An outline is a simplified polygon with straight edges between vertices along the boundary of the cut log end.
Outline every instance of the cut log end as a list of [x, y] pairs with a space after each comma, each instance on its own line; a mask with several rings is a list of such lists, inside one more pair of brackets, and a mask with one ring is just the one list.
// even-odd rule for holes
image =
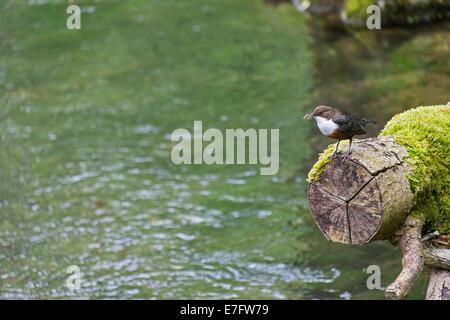
[[351, 161], [347, 161], [341, 164], [339, 164], [339, 157], [330, 164], [335, 168], [332, 170], [327, 170], [322, 176], [320, 184], [311, 184], [309, 191], [309, 201], [312, 213], [319, 227], [327, 238], [332, 241], [346, 243], [362, 244], [368, 242], [380, 227], [382, 212], [382, 205], [380, 199], [380, 192], [377, 183], [367, 170], [360, 165]]
[[329, 162], [319, 180], [309, 185], [308, 198], [310, 207], [313, 217], [321, 231], [328, 240], [348, 244], [364, 244], [375, 239], [387, 239], [391, 233], [396, 230], [404, 219], [412, 203], [412, 196], [407, 179], [408, 167], [403, 165], [403, 158], [407, 157], [407, 152], [403, 147], [398, 146], [390, 137], [358, 140], [354, 145], [352, 155], [346, 160], [342, 160], [342, 154]]

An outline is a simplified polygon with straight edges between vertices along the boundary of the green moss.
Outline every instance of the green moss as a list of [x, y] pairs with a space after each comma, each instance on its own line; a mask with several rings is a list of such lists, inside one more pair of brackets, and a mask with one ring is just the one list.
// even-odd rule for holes
[[[308, 178], [307, 181], [311, 183], [319, 180], [324, 171], [326, 166], [330, 161], [331, 156], [335, 148], [335, 144], [330, 144], [319, 156], [319, 157], [318, 161], [314, 164], [312, 168], [308, 174]], [[342, 141], [339, 146], [339, 150], [348, 143], [348, 141]]]
[[410, 157], [408, 161], [413, 170], [409, 177], [410, 186], [415, 196], [415, 202], [412, 213], [425, 221], [425, 231], [432, 231], [437, 230], [442, 233], [450, 234], [450, 197], [449, 193], [450, 187], [450, 107], [441, 105], [440, 106], [420, 107], [406, 111], [393, 117], [386, 125], [379, 136], [393, 135], [398, 144], [405, 146], [409, 153]]

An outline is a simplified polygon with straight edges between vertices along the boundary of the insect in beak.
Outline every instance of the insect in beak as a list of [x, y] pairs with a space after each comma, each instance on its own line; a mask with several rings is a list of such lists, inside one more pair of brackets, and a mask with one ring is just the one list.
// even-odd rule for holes
[[314, 117], [313, 116], [312, 113], [306, 113], [303, 118], [303, 119], [310, 120]]

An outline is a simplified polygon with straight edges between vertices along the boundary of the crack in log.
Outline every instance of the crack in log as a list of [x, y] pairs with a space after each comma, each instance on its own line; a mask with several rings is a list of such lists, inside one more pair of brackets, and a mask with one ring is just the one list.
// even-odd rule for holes
[[318, 219], [328, 214], [338, 208], [344, 205], [342, 204], [340, 204], [336, 206], [326, 211], [326, 212], [316, 216], [317, 220]]
[[349, 243], [352, 243], [351, 226], [350, 220], [349, 217], [349, 205], [350, 204], [346, 203], [346, 216], [348, 228], [349, 239]]
[[382, 173], [395, 167], [403, 164], [404, 162], [401, 160], [396, 156], [396, 157], [399, 162], [400, 163], [396, 163], [390, 166], [384, 167], [382, 169], [376, 170], [376, 171], [372, 173], [364, 164], [356, 160], [357, 161], [349, 160], [352, 162], [358, 165], [359, 165], [367, 171], [371, 176], [375, 177]]
[[[362, 190], [369, 183], [374, 179], [376, 175], [372, 175], [368, 169], [362, 164], [358, 162], [350, 160], [349, 161], [358, 166], [364, 169], [371, 177], [371, 178], [362, 185], [352, 196], [348, 198], [344, 198], [340, 196], [334, 194], [329, 191], [321, 186], [321, 185], [314, 183], [313, 184], [317, 187], [325, 192], [331, 196], [335, 197], [347, 203], [354, 199]], [[385, 169], [387, 170], [393, 167], [391, 167], [387, 168]], [[386, 171], [385, 170], [381, 170], [384, 171]]]
[[441, 293], [442, 293], [442, 300], [450, 300], [450, 292], [449, 288], [446, 287], [444, 283], [443, 286]]
[[325, 192], [331, 196], [339, 199], [343, 201], [344, 202], [346, 202], [346, 199], [333, 194], [324, 188], [317, 184], [314, 184], [315, 186]]
[[371, 178], [366, 182], [357, 190], [353, 196], [352, 196], [347, 200], [344, 201], [348, 204], [351, 200], [353, 200], [367, 185], [376, 177], [373, 177]]
[[405, 157], [402, 161], [395, 152], [394, 154], [393, 152], [393, 154], [399, 162], [399, 164], [403, 164], [404, 163], [404, 159], [407, 159], [409, 157]]

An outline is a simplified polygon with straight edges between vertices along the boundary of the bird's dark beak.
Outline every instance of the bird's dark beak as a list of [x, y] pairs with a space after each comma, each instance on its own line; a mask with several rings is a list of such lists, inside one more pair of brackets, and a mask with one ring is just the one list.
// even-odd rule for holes
[[310, 120], [313, 118], [313, 113], [306, 113], [303, 118], [303, 119]]

